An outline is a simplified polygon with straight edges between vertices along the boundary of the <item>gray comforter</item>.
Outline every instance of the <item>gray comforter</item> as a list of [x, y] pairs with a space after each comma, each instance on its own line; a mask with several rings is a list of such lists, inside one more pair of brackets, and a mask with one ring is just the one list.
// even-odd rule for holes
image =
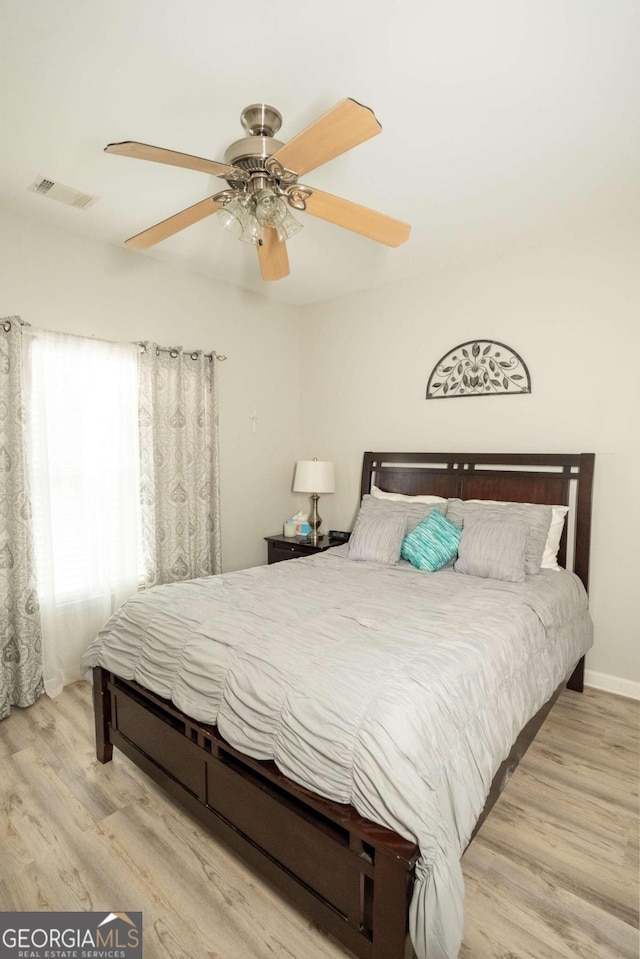
[[388, 567], [350, 561], [343, 546], [306, 559], [158, 587], [133, 598], [113, 616], [86, 653], [83, 666], [101, 665], [162, 695], [193, 718], [215, 724], [230, 743], [253, 758], [273, 759], [287, 776], [331, 800], [352, 804], [360, 813], [417, 842], [421, 852], [409, 919], [412, 940], [419, 959], [454, 959], [461, 945], [463, 922], [463, 886], [460, 859], [482, 809], [494, 775], [521, 729], [592, 643], [592, 628], [583, 584], [570, 572], [543, 571], [518, 585], [446, 572], [424, 573], [404, 564]]

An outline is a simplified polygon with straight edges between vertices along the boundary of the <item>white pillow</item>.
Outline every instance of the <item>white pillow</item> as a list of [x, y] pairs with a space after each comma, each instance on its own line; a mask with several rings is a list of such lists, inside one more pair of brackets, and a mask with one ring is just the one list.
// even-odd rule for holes
[[[547, 569], [560, 570], [557, 560], [557, 556], [564, 526], [565, 518], [569, 510], [569, 506], [552, 505], [552, 519], [544, 549], [541, 565], [540, 569]], [[480, 503], [488, 503], [496, 505], [508, 505], [508, 501], [476, 500], [470, 500], [467, 502]]]
[[546, 569], [560, 570], [557, 560], [557, 556], [566, 516], [569, 510], [569, 506], [552, 506], [552, 519], [542, 559], [541, 568]]
[[410, 495], [386, 492], [381, 490], [375, 486], [371, 486], [371, 495], [378, 499], [385, 499], [393, 501], [404, 501], [416, 503], [443, 503], [448, 502], [446, 498], [434, 495], [424, 494], [426, 495]]

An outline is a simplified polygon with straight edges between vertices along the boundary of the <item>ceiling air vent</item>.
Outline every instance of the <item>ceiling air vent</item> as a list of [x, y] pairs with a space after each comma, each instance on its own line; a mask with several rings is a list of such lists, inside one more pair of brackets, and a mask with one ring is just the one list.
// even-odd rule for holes
[[98, 201], [99, 197], [75, 189], [56, 182], [44, 177], [38, 177], [28, 188], [29, 191], [58, 201], [75, 208], [85, 210], [92, 206]]

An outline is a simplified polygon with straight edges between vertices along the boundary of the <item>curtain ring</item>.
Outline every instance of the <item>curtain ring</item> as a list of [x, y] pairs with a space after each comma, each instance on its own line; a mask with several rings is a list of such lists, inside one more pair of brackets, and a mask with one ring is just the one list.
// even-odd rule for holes
[[177, 350], [173, 349], [172, 349], [168, 352], [170, 352], [170, 356], [173, 358], [177, 358], [179, 356], [179, 352]]
[[11, 321], [7, 320], [3, 323], [3, 330], [6, 332], [10, 332], [12, 328], [12, 326]]

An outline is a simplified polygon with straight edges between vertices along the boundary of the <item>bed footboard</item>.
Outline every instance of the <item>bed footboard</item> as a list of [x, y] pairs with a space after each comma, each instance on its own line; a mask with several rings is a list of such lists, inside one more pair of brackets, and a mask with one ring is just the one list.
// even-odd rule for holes
[[352, 807], [327, 801], [286, 779], [272, 762], [258, 762], [237, 752], [222, 739], [214, 727], [188, 719], [171, 704], [138, 685], [97, 667], [94, 671], [97, 755], [102, 763], [110, 761], [114, 745], [196, 817], [297, 906], [362, 959], [408, 959], [413, 955], [407, 933], [408, 909], [413, 883], [414, 867], [419, 855], [418, 847], [395, 833], [360, 817]]
[[[419, 847], [399, 835], [360, 816], [353, 807], [326, 800], [287, 779], [272, 762], [256, 761], [237, 751], [222, 738], [215, 727], [192, 720], [167, 701], [131, 681], [98, 667], [93, 670], [97, 757], [102, 764], [111, 761], [114, 745], [278, 890], [361, 959], [412, 959], [413, 953], [408, 934], [408, 914]], [[562, 690], [582, 671], [580, 662], [523, 730], [494, 778], [488, 798], [473, 835], [486, 818]]]

